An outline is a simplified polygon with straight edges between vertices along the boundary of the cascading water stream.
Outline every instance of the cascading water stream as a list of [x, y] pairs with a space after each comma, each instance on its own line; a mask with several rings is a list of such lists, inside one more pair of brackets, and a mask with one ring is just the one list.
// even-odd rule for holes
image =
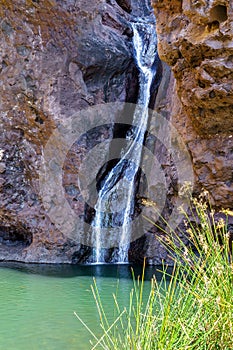
[[117, 198], [120, 191], [122, 192], [122, 178], [127, 179], [127, 184], [123, 191], [124, 213], [120, 228], [119, 248], [115, 252], [114, 260], [118, 263], [128, 263], [128, 251], [131, 238], [131, 223], [134, 213], [135, 181], [141, 161], [143, 148], [143, 143], [148, 122], [148, 108], [150, 100], [150, 91], [153, 79], [156, 73], [154, 65], [157, 46], [157, 41], [155, 31], [155, 22], [138, 20], [138, 22], [132, 23], [133, 37], [133, 43], [136, 63], [139, 70], [139, 92], [137, 104], [133, 118], [133, 125], [137, 125], [137, 128], [132, 128], [126, 138], [129, 146], [121, 151], [121, 158], [115, 166], [111, 170], [106, 177], [98, 195], [99, 195], [95, 208], [96, 213], [92, 224], [93, 228], [93, 241], [94, 251], [93, 262], [98, 263], [104, 263], [105, 259], [101, 245], [101, 233], [102, 227], [113, 227], [114, 225], [110, 219], [109, 213], [111, 210], [113, 198]]

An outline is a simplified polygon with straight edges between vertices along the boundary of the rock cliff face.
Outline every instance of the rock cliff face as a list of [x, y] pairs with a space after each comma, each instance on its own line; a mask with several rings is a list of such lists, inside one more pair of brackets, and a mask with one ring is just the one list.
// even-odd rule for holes
[[[52, 133], [59, 124], [79, 110], [95, 105], [113, 101], [126, 102], [136, 102], [138, 89], [138, 72], [133, 59], [132, 34], [129, 23], [136, 16], [148, 16], [152, 11], [147, 1], [127, 0], [79, 0], [33, 0], [27, 1], [19, 0], [11, 2], [0, 0], [0, 31], [1, 41], [0, 64], [1, 107], [0, 144], [0, 259], [34, 262], [72, 262], [76, 252], [80, 250], [81, 246], [61, 233], [47, 215], [39, 193], [39, 170], [44, 161], [43, 150]], [[68, 154], [63, 168], [64, 172], [63, 185], [66, 197], [72, 207], [79, 215], [83, 214], [85, 204], [81, 201], [76, 175], [80, 160], [85, 151], [92, 148], [109, 130], [98, 133], [94, 132], [81, 140], [81, 146], [77, 150], [75, 144]], [[60, 218], [65, 222], [66, 218]]]
[[[61, 123], [79, 110], [109, 102], [136, 102], [138, 91], [138, 72], [133, 59], [132, 34], [129, 23], [137, 16], [141, 17], [150, 15], [149, 0], [34, 0], [0, 1], [0, 31], [1, 41], [0, 64], [0, 121], [0, 260], [16, 260], [28, 262], [67, 263], [79, 261], [79, 257], [89, 252], [82, 245], [62, 233], [47, 214], [40, 195], [39, 176], [41, 166], [44, 161], [44, 148], [56, 128]], [[214, 205], [232, 207], [233, 199], [233, 105], [232, 101], [233, 81], [233, 17], [233, 6], [230, 1], [153, 0], [156, 15], [160, 57], [172, 68], [173, 74], [166, 65], [155, 109], [170, 119], [182, 136], [191, 154], [195, 173], [195, 190], [200, 191], [202, 187], [209, 190]], [[116, 132], [107, 128], [93, 130], [82, 138], [70, 148], [63, 166], [63, 186], [66, 199], [77, 215], [82, 216], [85, 211], [85, 203], [82, 199], [77, 178], [77, 171], [85, 154], [97, 144], [108, 138], [110, 132]], [[130, 254], [132, 260], [139, 260], [146, 256], [154, 264], [166, 258], [166, 253], [155, 239], [153, 232], [147, 234], [133, 244]], [[165, 171], [169, 189], [167, 211], [172, 203], [172, 198], [178, 196], [169, 157], [159, 143], [157, 144], [159, 161]], [[66, 224], [66, 217], [61, 216], [61, 223]], [[57, 166], [51, 161], [51, 167]]]
[[160, 109], [169, 114], [172, 121], [182, 135], [188, 147], [192, 157], [196, 180], [196, 191], [200, 191], [203, 187], [209, 191], [213, 204], [220, 207], [232, 207], [233, 199], [233, 60], [233, 5], [231, 1], [219, 0], [182, 0], [162, 0], [152, 0], [157, 20], [157, 24], [159, 55], [172, 69], [173, 74], [170, 80], [170, 96], [166, 96], [166, 107], [161, 104]]

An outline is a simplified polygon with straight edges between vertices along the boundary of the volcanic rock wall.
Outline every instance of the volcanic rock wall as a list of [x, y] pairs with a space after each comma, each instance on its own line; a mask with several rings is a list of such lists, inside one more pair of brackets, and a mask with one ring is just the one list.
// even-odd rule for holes
[[192, 158], [195, 174], [195, 190], [199, 193], [203, 187], [209, 191], [213, 204], [220, 207], [232, 207], [233, 199], [233, 44], [233, 1], [217, 0], [162, 0], [152, 0], [157, 20], [158, 46], [161, 59], [171, 66], [173, 74], [170, 80], [169, 96], [162, 102], [158, 109], [170, 115], [171, 120], [181, 134], [189, 149]]
[[[52, 133], [60, 123], [78, 111], [93, 105], [116, 101], [123, 102], [137, 102], [138, 74], [133, 60], [132, 35], [129, 23], [133, 15], [147, 15], [149, 11], [147, 1], [125, 0], [112, 1], [98, 0], [27, 0], [8, 1], [0, 0], [0, 31], [1, 41], [0, 64], [1, 107], [0, 144], [0, 260], [17, 260], [33, 262], [72, 262], [73, 256], [81, 247], [77, 242], [67, 237], [57, 229], [44, 208], [40, 197], [39, 180], [39, 170], [44, 161], [43, 150]], [[63, 168], [64, 172], [63, 184], [66, 197], [78, 215], [83, 215], [84, 207], [77, 184], [77, 169], [83, 152], [93, 147], [103, 135], [97, 134], [82, 139], [77, 152], [75, 145], [68, 154]], [[60, 220], [66, 222], [67, 218], [61, 216]]]

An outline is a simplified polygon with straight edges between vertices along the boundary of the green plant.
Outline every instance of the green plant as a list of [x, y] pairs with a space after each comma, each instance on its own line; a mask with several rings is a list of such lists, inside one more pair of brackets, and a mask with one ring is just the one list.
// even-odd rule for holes
[[233, 266], [229, 234], [227, 230], [227, 214], [233, 215], [230, 211], [225, 211], [226, 221], [220, 219], [217, 223], [214, 218], [214, 213], [203, 199], [192, 199], [192, 206], [193, 220], [184, 212], [186, 223], [186, 232], [181, 232], [186, 238], [186, 242], [173, 232], [163, 241], [175, 261], [175, 266], [172, 274], [169, 276], [164, 266], [162, 280], [158, 282], [156, 278], [152, 278], [149, 296], [145, 299], [143, 295], [144, 285], [144, 268], [141, 280], [133, 279], [134, 285], [130, 295], [129, 307], [121, 309], [114, 295], [114, 301], [117, 314], [114, 322], [110, 324], [108, 320], [95, 282], [92, 288], [99, 314], [103, 335], [99, 339], [92, 333], [96, 342], [91, 349], [122, 350], [186, 350], [190, 349], [207, 350], [232, 350], [233, 328]]

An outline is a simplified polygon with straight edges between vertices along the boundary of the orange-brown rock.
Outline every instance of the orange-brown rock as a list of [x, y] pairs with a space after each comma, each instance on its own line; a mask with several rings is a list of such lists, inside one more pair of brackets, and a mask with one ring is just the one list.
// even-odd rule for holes
[[203, 188], [209, 190], [213, 204], [219, 206], [232, 207], [233, 199], [233, 43], [233, 5], [231, 1], [219, 0], [208, 1], [204, 0], [162, 0], [152, 0], [157, 19], [158, 44], [160, 57], [171, 66], [175, 79], [172, 77], [170, 81], [170, 96], [166, 97], [166, 105], [165, 109], [170, 116], [171, 120], [182, 135], [188, 147], [192, 157], [196, 181], [196, 190], [200, 191]]

